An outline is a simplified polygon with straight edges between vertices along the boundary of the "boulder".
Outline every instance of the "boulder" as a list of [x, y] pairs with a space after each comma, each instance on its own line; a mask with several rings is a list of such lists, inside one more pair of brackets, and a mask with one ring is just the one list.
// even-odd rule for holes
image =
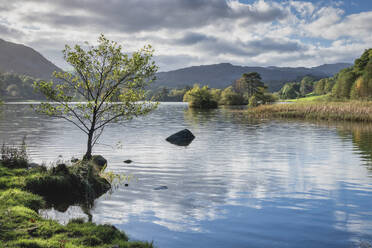
[[167, 141], [175, 145], [182, 146], [187, 146], [192, 142], [195, 137], [188, 129], [184, 129], [166, 138], [166, 142]]
[[103, 156], [99, 155], [94, 155], [93, 157], [92, 155], [92, 160], [95, 165], [101, 170], [107, 163], [107, 161]]
[[73, 158], [75, 157], [71, 158], [70, 162], [71, 161], [73, 163], [75, 163], [79, 161], [79, 159], [77, 158]]

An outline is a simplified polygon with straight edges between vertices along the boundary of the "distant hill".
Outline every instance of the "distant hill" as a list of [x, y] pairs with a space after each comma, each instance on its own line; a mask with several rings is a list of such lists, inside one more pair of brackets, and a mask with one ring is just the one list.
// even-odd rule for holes
[[269, 87], [269, 91], [278, 91], [286, 82], [299, 81], [305, 76], [311, 76], [318, 79], [332, 76], [342, 69], [351, 66], [352, 64], [341, 63], [335, 64], [327, 64], [311, 68], [297, 67], [293, 68], [289, 67], [256, 67], [238, 66], [227, 63], [222, 63], [220, 64], [194, 66], [167, 72], [161, 72], [157, 73], [157, 79], [154, 84], [154, 87], [159, 87], [180, 88], [197, 83], [214, 88], [224, 88], [230, 85], [235, 80], [241, 77], [242, 73], [253, 72], [258, 72], [261, 76], [263, 80]]
[[30, 76], [35, 78], [46, 79], [50, 79], [53, 72], [56, 71], [61, 71], [61, 69], [56, 66], [44, 57], [38, 52], [31, 48], [23, 45], [5, 41], [0, 38], [0, 73], [8, 72], [17, 74]]
[[321, 71], [332, 76], [337, 73], [341, 70], [345, 68], [347, 68], [353, 66], [353, 64], [347, 63], [337, 63], [333, 64], [325, 64], [315, 67], [310, 68], [317, 71]]
[[[241, 77], [242, 73], [253, 72], [258, 72], [262, 76], [263, 80], [269, 87], [269, 91], [277, 91], [287, 82], [296, 81], [300, 81], [303, 77], [308, 75], [318, 79], [332, 76], [339, 71], [344, 68], [352, 66], [352, 64], [341, 63], [335, 64], [327, 64], [311, 68], [298, 67], [294, 68], [288, 67], [257, 67], [237, 66], [227, 63], [219, 64], [194, 66], [167, 72], [163, 72], [157, 73], [157, 80], [153, 86], [156, 87], [180, 88], [197, 83], [215, 88], [224, 88], [230, 85], [235, 80]], [[26, 46], [5, 41], [0, 38], [0, 73], [9, 72], [17, 74], [30, 76], [34, 78], [49, 79], [54, 71], [60, 71], [62, 70], [45, 58], [38, 52], [31, 48]]]

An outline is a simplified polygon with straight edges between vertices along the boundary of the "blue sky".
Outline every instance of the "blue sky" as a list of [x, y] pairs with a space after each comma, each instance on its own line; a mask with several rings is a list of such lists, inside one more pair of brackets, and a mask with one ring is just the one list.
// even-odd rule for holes
[[128, 53], [139, 49], [149, 43], [155, 48], [155, 59], [161, 71], [165, 71], [195, 65], [221, 63], [226, 62], [239, 65], [260, 66], [300, 66], [311, 67], [326, 63], [352, 62], [366, 49], [372, 47], [372, 0], [327, 1], [323, 0], [311, 1], [287, 0], [283, 1], [267, 0], [199, 0], [195, 1], [183, 0], [128, 0], [124, 1], [108, 0], [103, 5], [101, 0], [30, 0], [26, 1], [18, 0], [0, 0], [0, 34], [3, 39], [33, 47], [58, 66], [66, 68], [61, 51], [66, 43], [71, 45], [88, 41], [94, 44], [99, 34], [103, 33], [109, 38], [122, 44]]
[[[346, 14], [350, 14], [359, 13], [365, 11], [371, 11], [372, 9], [372, 1], [370, 0], [346, 0], [342, 1], [332, 0], [310, 0], [305, 2], [310, 2], [316, 5], [321, 5], [323, 6], [332, 4], [340, 7], [344, 10]], [[255, 2], [255, 0], [238, 0], [243, 3], [251, 4]], [[275, 1], [279, 3], [285, 1]]]

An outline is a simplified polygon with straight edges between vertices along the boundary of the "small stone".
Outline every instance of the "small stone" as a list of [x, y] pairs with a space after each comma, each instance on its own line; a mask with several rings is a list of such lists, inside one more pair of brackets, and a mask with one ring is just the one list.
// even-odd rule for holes
[[128, 164], [133, 162], [133, 161], [129, 159], [124, 161], [123, 162]]
[[166, 186], [160, 186], [153, 189], [156, 190], [165, 190], [169, 188]]

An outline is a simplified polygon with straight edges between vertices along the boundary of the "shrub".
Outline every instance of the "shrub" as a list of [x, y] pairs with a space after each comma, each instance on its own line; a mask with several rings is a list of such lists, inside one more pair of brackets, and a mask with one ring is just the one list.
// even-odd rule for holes
[[218, 107], [218, 103], [213, 96], [208, 86], [203, 86], [201, 89], [199, 85], [194, 85], [194, 87], [190, 90], [185, 93], [183, 100], [184, 101], [189, 103], [189, 107], [194, 108], [207, 109], [216, 108]]
[[11, 168], [27, 168], [28, 166], [28, 158], [26, 148], [25, 138], [24, 137], [22, 143], [20, 147], [8, 146], [7, 147], [4, 143], [1, 149], [1, 161], [4, 166]]
[[230, 86], [223, 90], [221, 94], [220, 104], [223, 105], [243, 105], [247, 104], [247, 102], [244, 97], [240, 94], [234, 91], [232, 86]]

